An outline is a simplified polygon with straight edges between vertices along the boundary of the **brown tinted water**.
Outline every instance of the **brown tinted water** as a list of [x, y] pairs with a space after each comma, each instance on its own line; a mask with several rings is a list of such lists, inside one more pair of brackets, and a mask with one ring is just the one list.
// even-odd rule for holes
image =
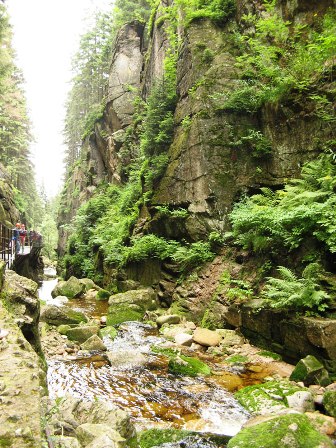
[[[203, 432], [230, 435], [235, 435], [250, 416], [236, 401], [231, 392], [249, 384], [259, 382], [269, 374], [266, 368], [260, 367], [254, 372], [247, 370], [241, 365], [230, 366], [224, 363], [222, 358], [194, 352], [184, 349], [189, 356], [200, 356], [211, 368], [214, 373], [211, 377], [187, 377], [175, 376], [168, 372], [168, 358], [152, 352], [150, 348], [166, 342], [158, 333], [156, 329], [138, 322], [128, 322], [120, 325], [117, 338], [113, 341], [106, 337], [104, 341], [108, 349], [108, 361], [106, 353], [91, 354], [80, 352], [71, 359], [48, 359], [48, 384], [50, 396], [55, 397], [67, 394], [92, 400], [98, 398], [108, 400], [129, 413], [138, 429], [153, 427], [171, 427]], [[99, 318], [107, 312], [107, 302], [81, 300], [70, 300], [67, 305], [94, 318]], [[43, 296], [44, 300], [52, 303], [53, 299]], [[44, 285], [44, 292], [51, 288]]]

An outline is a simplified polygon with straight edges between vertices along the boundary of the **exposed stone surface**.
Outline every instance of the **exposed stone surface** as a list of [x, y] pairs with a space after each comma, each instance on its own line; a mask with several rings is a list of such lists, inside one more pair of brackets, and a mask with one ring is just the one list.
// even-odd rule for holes
[[303, 413], [306, 412], [310, 411], [314, 411], [315, 407], [314, 406], [314, 402], [313, 397], [310, 391], [298, 391], [288, 396], [287, 395], [286, 399], [288, 406]]
[[193, 339], [195, 342], [205, 346], [215, 346], [219, 345], [222, 339], [220, 335], [217, 333], [213, 331], [207, 329], [201, 328], [196, 328], [196, 329], [193, 334]]
[[56, 297], [60, 295], [68, 297], [69, 299], [80, 296], [85, 291], [86, 287], [85, 283], [73, 276], [72, 276], [66, 281], [60, 281], [55, 287], [51, 293], [52, 297]]
[[0, 422], [0, 445], [5, 446], [19, 448], [27, 447], [34, 448], [42, 446], [42, 438], [40, 422], [41, 411], [40, 406], [41, 395], [44, 389], [39, 386], [45, 386], [45, 372], [40, 368], [42, 364], [38, 356], [27, 341], [11, 316], [0, 302], [0, 327], [8, 331], [8, 336], [0, 340], [0, 399], [1, 403]]
[[175, 337], [175, 342], [179, 345], [187, 346], [191, 346], [191, 345], [193, 341], [193, 336], [189, 334], [185, 333], [178, 333]]
[[103, 342], [102, 341], [97, 335], [93, 335], [82, 344], [81, 343], [81, 348], [82, 350], [93, 351], [97, 350], [100, 351], [106, 351], [107, 349]]
[[42, 310], [40, 320], [49, 324], [57, 326], [69, 324], [78, 324], [81, 322], [87, 322], [88, 320], [86, 316], [82, 312], [76, 311], [66, 306], [46, 305]]
[[41, 353], [40, 339], [37, 327], [40, 313], [40, 303], [37, 297], [37, 283], [27, 278], [20, 276], [12, 270], [6, 270], [2, 291], [4, 299], [10, 309], [17, 324], [21, 329], [26, 338], [33, 346], [37, 352]]
[[296, 381], [301, 381], [308, 386], [312, 384], [320, 384], [323, 386], [327, 385], [330, 382], [328, 374], [322, 363], [317, 360], [313, 355], [309, 355], [302, 359], [298, 362], [295, 368], [290, 377], [291, 380]]
[[98, 326], [89, 324], [87, 325], [83, 325], [72, 328], [69, 329], [66, 334], [69, 339], [73, 341], [77, 341], [80, 343], [82, 343], [89, 339], [92, 335], [97, 335], [99, 331], [99, 327]]
[[[105, 448], [105, 445], [98, 445], [101, 443], [100, 436], [104, 434], [108, 435], [111, 440], [116, 442], [116, 447], [123, 447], [128, 446], [127, 441], [135, 435], [135, 430], [127, 413], [113, 406], [110, 402], [101, 400], [87, 401], [69, 396], [65, 396], [59, 400], [56, 407], [54, 401], [48, 398], [44, 399], [44, 404], [48, 425], [53, 434], [60, 432], [72, 437], [73, 438], [77, 435], [81, 442], [81, 446], [90, 446], [91, 442], [97, 442], [97, 447]], [[106, 440], [106, 447], [115, 445], [109, 445], [110, 440]]]
[[165, 324], [177, 324], [179, 323], [181, 319], [179, 315], [164, 315], [157, 318], [156, 323], [160, 326], [161, 326]]
[[94, 442], [92, 446], [96, 446], [96, 439], [100, 439], [100, 444], [102, 440], [102, 436], [104, 436], [104, 447], [109, 448], [126, 448], [126, 440], [119, 435], [115, 430], [111, 429], [109, 425], [105, 424], [94, 424], [86, 423], [79, 426], [76, 430], [76, 434], [82, 446], [86, 447], [93, 442]]
[[156, 294], [152, 288], [146, 288], [148, 289], [131, 290], [111, 296], [109, 300], [109, 305], [107, 320], [107, 325], [115, 325], [125, 321], [140, 320], [148, 310], [153, 310], [157, 308]]

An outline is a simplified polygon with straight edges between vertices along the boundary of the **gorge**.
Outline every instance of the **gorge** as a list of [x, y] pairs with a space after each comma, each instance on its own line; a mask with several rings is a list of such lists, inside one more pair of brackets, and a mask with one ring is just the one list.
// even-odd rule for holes
[[[100, 447], [149, 446], [307, 447], [332, 446], [335, 407], [326, 403], [335, 399], [336, 351], [335, 178], [335, 76], [336, 22], [334, 0], [197, 0], [117, 1], [112, 13], [97, 15], [95, 26], [82, 38], [65, 123], [65, 137], [67, 145], [65, 181], [58, 209], [57, 285], [47, 303], [43, 303], [40, 320], [34, 283], [21, 287], [14, 295], [10, 285], [22, 282], [9, 270], [3, 273], [2, 306], [4, 325], [13, 329], [20, 314], [19, 325], [37, 355], [20, 338], [19, 329], [1, 342], [0, 353], [27, 349], [35, 370], [30, 387], [44, 393], [46, 385], [46, 355], [50, 372], [67, 371], [65, 378], [49, 377], [49, 385], [55, 381], [50, 398], [40, 399], [46, 407], [41, 412], [54, 434], [40, 434], [36, 443], [27, 429], [15, 436], [16, 418], [8, 414], [4, 421], [12, 423], [0, 435], [0, 446], [91, 446]], [[92, 385], [76, 374], [82, 370], [108, 372], [98, 390], [110, 387], [107, 378], [123, 357], [115, 348], [127, 332], [136, 334], [142, 327], [166, 340], [161, 347], [157, 340], [150, 346], [149, 374], [140, 369], [140, 375], [158, 375], [152, 384], [161, 383], [162, 367], [182, 390], [197, 387], [188, 383], [195, 373], [188, 364], [197, 357], [196, 383], [210, 368], [212, 382], [218, 377], [234, 373], [236, 384], [231, 390], [221, 377], [222, 384], [238, 399], [244, 428], [238, 435], [217, 431], [233, 439], [182, 440], [190, 434], [160, 438], [160, 424], [151, 441], [134, 437], [134, 423], [123, 400], [116, 399], [118, 412], [108, 403], [93, 405], [84, 394]], [[0, 182], [1, 222], [11, 227], [30, 207], [18, 209], [12, 182]], [[77, 380], [80, 386], [72, 398], [61, 400], [55, 391]], [[109, 355], [99, 353], [105, 349], [81, 347], [93, 336], [107, 345]], [[267, 371], [261, 353], [273, 361], [283, 359], [281, 370]], [[198, 343], [197, 332], [202, 330], [210, 337], [219, 337], [217, 344]], [[296, 363], [300, 369], [309, 364], [307, 377], [290, 376]], [[312, 424], [310, 413], [327, 422], [327, 432]], [[72, 367], [70, 358], [83, 356], [85, 367]], [[183, 405], [194, 416], [196, 395]], [[132, 346], [123, 356], [144, 359]], [[290, 396], [298, 394], [303, 401], [292, 406]], [[257, 374], [250, 383], [241, 380], [246, 373]], [[119, 379], [126, 389], [138, 380]], [[161, 393], [141, 384], [147, 395]], [[83, 341], [76, 338], [85, 327], [87, 332]], [[102, 309], [95, 315], [90, 308], [92, 303]], [[169, 409], [180, 406], [171, 398]], [[91, 362], [91, 352], [99, 351], [97, 358]], [[9, 180], [6, 166], [1, 178]], [[227, 334], [236, 342], [225, 344]], [[267, 402], [259, 406], [260, 394]], [[163, 412], [159, 398], [155, 407]], [[55, 343], [55, 354], [48, 351]], [[165, 388], [175, 394], [171, 385]]]

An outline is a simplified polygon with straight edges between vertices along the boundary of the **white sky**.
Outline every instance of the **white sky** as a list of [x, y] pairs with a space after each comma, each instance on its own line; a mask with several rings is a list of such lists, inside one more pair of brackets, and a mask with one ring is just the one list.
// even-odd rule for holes
[[60, 189], [62, 184], [64, 149], [62, 132], [65, 113], [64, 106], [71, 77], [71, 59], [78, 48], [80, 35], [84, 33], [89, 27], [88, 17], [94, 10], [105, 8], [111, 4], [111, 0], [6, 0], [6, 4], [14, 30], [13, 46], [17, 54], [16, 64], [22, 69], [26, 83], [25, 87], [33, 133], [35, 140], [31, 147], [38, 185], [44, 184], [45, 189], [48, 196], [54, 196]]

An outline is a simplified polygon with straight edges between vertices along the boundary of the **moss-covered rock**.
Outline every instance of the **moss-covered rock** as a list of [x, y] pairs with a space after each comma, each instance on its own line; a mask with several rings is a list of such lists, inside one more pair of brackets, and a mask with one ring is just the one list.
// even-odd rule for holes
[[63, 324], [57, 327], [57, 331], [62, 335], [66, 335], [68, 331], [69, 329], [70, 331], [71, 327], [72, 326]]
[[51, 293], [52, 297], [63, 296], [65, 296], [69, 298], [69, 299], [73, 298], [78, 297], [83, 294], [83, 293], [86, 289], [86, 284], [82, 282], [78, 279], [76, 277], [72, 276], [66, 281], [62, 281], [57, 284]]
[[174, 374], [190, 376], [194, 377], [198, 375], [211, 375], [211, 370], [209, 366], [203, 362], [196, 358], [183, 355], [176, 349], [164, 347], [156, 346], [152, 346], [151, 349], [154, 353], [158, 353], [163, 355], [169, 358], [168, 368], [169, 372]]
[[108, 326], [99, 330], [99, 335], [101, 338], [105, 337], [109, 337], [112, 340], [114, 340], [118, 333], [118, 331], [112, 326]]
[[109, 300], [110, 294], [110, 292], [106, 290], [102, 289], [101, 289], [97, 292], [96, 299], [96, 300], [101, 301], [105, 301]]
[[98, 335], [94, 334], [89, 338], [82, 344], [81, 343], [81, 348], [82, 350], [93, 351], [106, 351], [107, 349], [105, 345]]
[[227, 446], [229, 448], [320, 448], [331, 448], [333, 445], [330, 439], [326, 436], [321, 434], [310, 424], [309, 420], [305, 415], [299, 414], [288, 414], [277, 417], [265, 422], [250, 427], [246, 427], [230, 440]]
[[196, 358], [184, 356], [185, 355], [179, 355], [169, 360], [168, 369], [170, 373], [182, 375], [195, 377], [199, 375], [211, 375], [211, 370], [209, 366], [203, 362]]
[[314, 384], [319, 384], [323, 386], [329, 385], [330, 381], [328, 373], [321, 362], [317, 360], [314, 356], [309, 355], [299, 361], [296, 366], [290, 377], [290, 380], [297, 381], [302, 381], [307, 386]]
[[70, 340], [77, 341], [80, 343], [84, 342], [92, 336], [97, 335], [99, 331], [99, 327], [98, 326], [90, 325], [83, 325], [73, 328], [69, 329], [67, 332], [67, 336]]
[[133, 442], [131, 445], [131, 448], [137, 448], [135, 447], [146, 448], [150, 448], [155, 446], [159, 446], [165, 443], [176, 442], [181, 440], [190, 434], [190, 432], [181, 430], [173, 429], [150, 429], [140, 432], [138, 435], [138, 440]]
[[57, 326], [64, 325], [79, 324], [82, 322], [87, 322], [88, 320], [84, 313], [77, 311], [65, 306], [61, 306], [61, 307], [53, 305], [47, 305], [42, 311], [40, 318], [40, 320], [49, 324], [49, 325], [53, 325]]
[[156, 295], [152, 288], [146, 288], [148, 289], [133, 290], [111, 296], [109, 299], [109, 306], [107, 318], [107, 325], [115, 325], [127, 321], [140, 321], [148, 310], [153, 310], [157, 308]]
[[282, 381], [280, 382], [274, 381], [264, 383], [246, 387], [239, 390], [235, 395], [236, 398], [241, 405], [251, 413], [264, 415], [267, 414], [271, 414], [286, 409], [288, 405], [286, 397], [294, 394], [299, 391], [307, 391], [307, 389], [297, 386], [287, 381]]
[[325, 392], [323, 398], [323, 405], [328, 415], [332, 416], [332, 417], [336, 418], [336, 391], [331, 390]]

